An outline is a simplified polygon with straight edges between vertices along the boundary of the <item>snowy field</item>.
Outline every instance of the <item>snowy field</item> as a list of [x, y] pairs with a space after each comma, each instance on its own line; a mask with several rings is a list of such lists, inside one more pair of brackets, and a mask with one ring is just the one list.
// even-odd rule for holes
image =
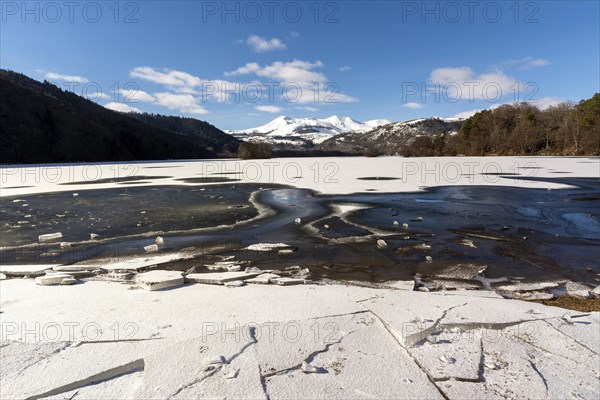
[[[160, 236], [143, 231], [143, 238], [90, 238], [87, 225], [82, 225], [85, 241], [69, 243], [68, 230], [63, 237], [1, 249], [18, 259], [39, 246], [51, 262], [0, 266], [0, 399], [173, 399], [224, 398], [280, 399], [494, 399], [515, 398], [594, 399], [600, 397], [600, 312], [585, 313], [507, 298], [491, 290], [436, 290], [413, 280], [391, 280], [376, 284], [308, 279], [310, 272], [290, 255], [299, 249], [288, 244], [309, 231], [308, 242], [323, 238], [316, 227], [333, 214], [350, 225], [349, 213], [360, 211], [359, 205], [333, 201], [331, 210], [309, 210], [323, 205], [305, 192], [290, 206], [282, 201], [277, 214], [267, 206], [247, 223], [224, 228], [221, 238], [243, 231], [257, 242], [232, 254], [220, 250], [201, 260], [189, 251], [204, 231]], [[77, 199], [87, 205], [73, 221], [73, 226], [102, 200], [85, 190], [136, 187], [234, 185], [237, 197], [242, 183], [261, 185], [279, 184], [317, 191], [324, 195], [414, 192], [437, 186], [496, 186], [543, 189], [540, 197], [573, 186], [544, 179], [600, 178], [599, 158], [409, 158], [382, 157], [378, 158], [342, 158], [179, 161], [49, 166], [4, 167], [0, 170], [2, 211], [29, 203], [45, 212], [50, 208], [33, 195], [62, 191], [62, 201]], [[399, 257], [393, 250], [409, 234], [416, 237], [454, 217], [440, 213], [421, 222], [409, 220], [420, 229], [399, 234], [395, 227], [380, 228], [354, 244], [384, 257]], [[600, 287], [572, 282], [542, 282], [526, 284], [499, 279], [503, 291], [547, 297], [546, 289], [567, 290], [572, 296], [599, 298]], [[59, 253], [111, 248], [115, 241], [126, 244], [127, 257], [101, 263], [94, 253], [87, 262], [60, 263]], [[461, 246], [482, 246], [486, 240], [510, 249], [506, 234], [488, 238], [475, 229]], [[534, 242], [561, 241], [563, 246], [585, 246], [566, 236], [545, 235], [530, 231]], [[243, 260], [236, 258], [249, 252], [268, 255], [269, 265]], [[527, 202], [520, 220], [533, 224], [539, 219]], [[484, 276], [478, 266], [469, 264], [470, 272], [460, 268], [452, 273]], [[271, 189], [273, 205], [291, 191]], [[218, 196], [205, 187], [207, 200], [198, 207], [208, 207]], [[418, 253], [420, 267], [434, 265], [424, 255], [433, 253]], [[526, 260], [533, 270], [541, 255], [533, 254]], [[414, 240], [414, 246], [426, 246], [429, 235]], [[125, 219], [125, 214], [102, 214], [102, 218]], [[346, 238], [325, 243], [334, 250]], [[304, 218], [321, 220], [303, 229]], [[172, 262], [182, 262], [186, 269], [172, 270]], [[566, 207], [590, 207], [591, 200]], [[17, 240], [27, 224], [11, 233]], [[422, 203], [405, 201], [406, 209]], [[171, 215], [165, 211], [164, 220], [170, 222]], [[438, 276], [450, 273], [448, 265]]]
[[228, 180], [246, 183], [279, 184], [314, 190], [324, 194], [344, 194], [376, 191], [380, 193], [413, 192], [429, 187], [452, 185], [487, 185], [557, 189], [567, 187], [558, 183], [529, 180], [540, 178], [600, 178], [600, 159], [580, 157], [455, 157], [421, 158], [382, 157], [378, 158], [348, 157], [344, 158], [293, 158], [262, 160], [209, 160], [119, 163], [12, 166], [0, 167], [1, 197], [49, 192], [70, 191], [116, 187], [125, 183], [131, 187], [137, 186], [218, 184]]

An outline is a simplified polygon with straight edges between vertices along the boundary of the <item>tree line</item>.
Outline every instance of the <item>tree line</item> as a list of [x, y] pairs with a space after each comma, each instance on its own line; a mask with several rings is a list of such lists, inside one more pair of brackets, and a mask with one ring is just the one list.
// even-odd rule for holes
[[419, 136], [400, 153], [405, 156], [449, 156], [464, 155], [468, 156], [491, 155], [517, 156], [526, 155], [562, 155], [566, 156], [589, 155], [600, 155], [600, 93], [596, 93], [591, 99], [583, 100], [576, 104], [567, 102], [541, 110], [533, 105], [526, 103], [511, 105], [504, 105], [492, 110], [485, 110], [477, 113], [464, 122], [458, 133], [439, 132], [432, 136]]

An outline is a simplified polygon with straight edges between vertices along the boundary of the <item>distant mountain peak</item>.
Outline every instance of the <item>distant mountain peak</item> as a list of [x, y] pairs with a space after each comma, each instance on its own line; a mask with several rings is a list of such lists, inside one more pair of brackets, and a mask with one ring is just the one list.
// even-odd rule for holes
[[390, 121], [384, 120], [373, 120], [366, 123], [357, 121], [350, 117], [345, 116], [333, 115], [324, 119], [310, 118], [295, 118], [283, 115], [276, 118], [267, 124], [254, 128], [227, 132], [243, 140], [264, 141], [273, 144], [289, 144], [290, 141], [299, 141], [305, 144], [314, 145], [334, 136], [344, 133], [353, 132], [365, 132]]

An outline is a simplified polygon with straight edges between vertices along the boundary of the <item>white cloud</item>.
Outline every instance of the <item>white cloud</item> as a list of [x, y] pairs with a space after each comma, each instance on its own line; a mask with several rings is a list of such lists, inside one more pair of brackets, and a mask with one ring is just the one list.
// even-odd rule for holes
[[329, 82], [325, 74], [315, 69], [322, 67], [323, 63], [319, 61], [311, 62], [299, 60], [295, 60], [288, 62], [277, 61], [269, 65], [261, 66], [257, 63], [249, 63], [235, 70], [225, 73], [226, 77], [252, 74], [280, 83], [282, 91], [286, 93], [285, 99], [290, 102], [301, 103], [341, 103], [357, 102], [357, 99], [340, 92], [338, 85], [334, 82]]
[[352, 69], [351, 67], [346, 65], [347, 66], [343, 66], [339, 68], [340, 73], [341, 72], [345, 72], [353, 70]]
[[161, 84], [170, 90], [181, 94], [198, 95], [202, 96], [202, 101], [206, 101], [209, 98], [221, 102], [226, 102], [229, 98], [231, 93], [239, 93], [241, 89], [239, 83], [222, 80], [206, 80], [183, 71], [164, 69], [160, 70], [150, 67], [145, 66], [134, 68], [130, 73], [131, 77], [145, 80], [154, 83]]
[[429, 81], [432, 86], [430, 89], [437, 91], [436, 96], [443, 101], [452, 102], [463, 100], [473, 101], [479, 99], [483, 99], [490, 102], [495, 103], [505, 96], [519, 92], [525, 88], [524, 85], [514, 78], [507, 75], [502, 71], [498, 70], [490, 73], [475, 74], [471, 68], [467, 67], [445, 67], [433, 70], [430, 75]]
[[111, 102], [104, 105], [105, 108], [115, 111], [127, 113], [130, 112], [140, 112], [142, 111], [137, 108], [133, 107], [123, 103]]
[[465, 119], [469, 118], [478, 112], [483, 111], [480, 109], [473, 109], [475, 110], [463, 111], [465, 112], [460, 112], [452, 116], [451, 118], [460, 118]]
[[120, 89], [119, 92], [122, 97], [124, 102], [134, 103], [139, 102], [147, 102], [151, 103], [157, 100], [155, 97], [142, 90], [136, 90]]
[[538, 58], [540, 59], [536, 59], [530, 56], [528, 56], [520, 59], [510, 60], [504, 64], [517, 66], [521, 69], [526, 69], [546, 66], [550, 64], [549, 60]]
[[[538, 99], [524, 102], [536, 107], [541, 110], [545, 110], [553, 106], [559, 105], [564, 102], [564, 101], [555, 97], [545, 97]], [[451, 117], [456, 118], [468, 118], [472, 116], [476, 113], [484, 110], [481, 109], [474, 109], [471, 110], [460, 112]], [[493, 110], [505, 105], [515, 105], [518, 103], [512, 102], [507, 103], [503, 103], [495, 104], [488, 108], [489, 110]]]
[[195, 97], [189, 94], [177, 94], [165, 92], [160, 93], [155, 93], [154, 95], [156, 99], [155, 104], [157, 104], [172, 109], [177, 110], [183, 113], [197, 114], [201, 115], [209, 113], [207, 110], [200, 105]]
[[196, 87], [201, 85], [203, 81], [199, 78], [185, 72], [174, 70], [164, 69], [161, 71], [156, 70], [152, 67], [145, 66], [134, 68], [130, 73], [130, 77], [138, 78], [163, 85], [179, 87]]
[[286, 45], [280, 39], [276, 38], [268, 39], [261, 37], [257, 35], [250, 35], [246, 40], [246, 42], [254, 51], [259, 53], [271, 51], [276, 50], [286, 50]]
[[301, 109], [311, 112], [316, 112], [320, 110], [314, 107], [306, 106], [303, 107], [299, 107], [299, 109]]
[[90, 81], [86, 78], [81, 76], [75, 75], [66, 75], [50, 72], [45, 75], [46, 79], [54, 80], [58, 80], [66, 82], [83, 83], [87, 83]]
[[403, 107], [411, 109], [419, 109], [423, 108], [423, 104], [421, 103], [410, 102], [405, 104], [401, 107]]
[[275, 106], [258, 106], [254, 107], [256, 110], [271, 113], [279, 113], [283, 110], [279, 107]]
[[300, 33], [295, 31], [293, 31], [292, 30], [291, 35], [293, 38], [297, 38], [300, 37]]
[[541, 110], [545, 110], [553, 106], [559, 105], [560, 104], [564, 102], [565, 101], [555, 97], [543, 97], [543, 98], [527, 101], [527, 103], [528, 103], [535, 106]]

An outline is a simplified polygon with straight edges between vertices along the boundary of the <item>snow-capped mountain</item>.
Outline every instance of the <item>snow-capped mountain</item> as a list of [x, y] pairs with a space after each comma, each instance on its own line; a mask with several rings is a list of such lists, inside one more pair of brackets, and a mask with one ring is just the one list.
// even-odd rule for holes
[[249, 129], [227, 132], [242, 140], [259, 141], [265, 141], [271, 144], [276, 145], [311, 146], [322, 142], [330, 138], [343, 133], [353, 132], [355, 133], [366, 132], [376, 127], [389, 123], [391, 121], [383, 120], [373, 120], [364, 122], [360, 122], [348, 117], [340, 117], [335, 115], [325, 119], [307, 118], [294, 118], [286, 116], [280, 116], [267, 124], [259, 127]]

